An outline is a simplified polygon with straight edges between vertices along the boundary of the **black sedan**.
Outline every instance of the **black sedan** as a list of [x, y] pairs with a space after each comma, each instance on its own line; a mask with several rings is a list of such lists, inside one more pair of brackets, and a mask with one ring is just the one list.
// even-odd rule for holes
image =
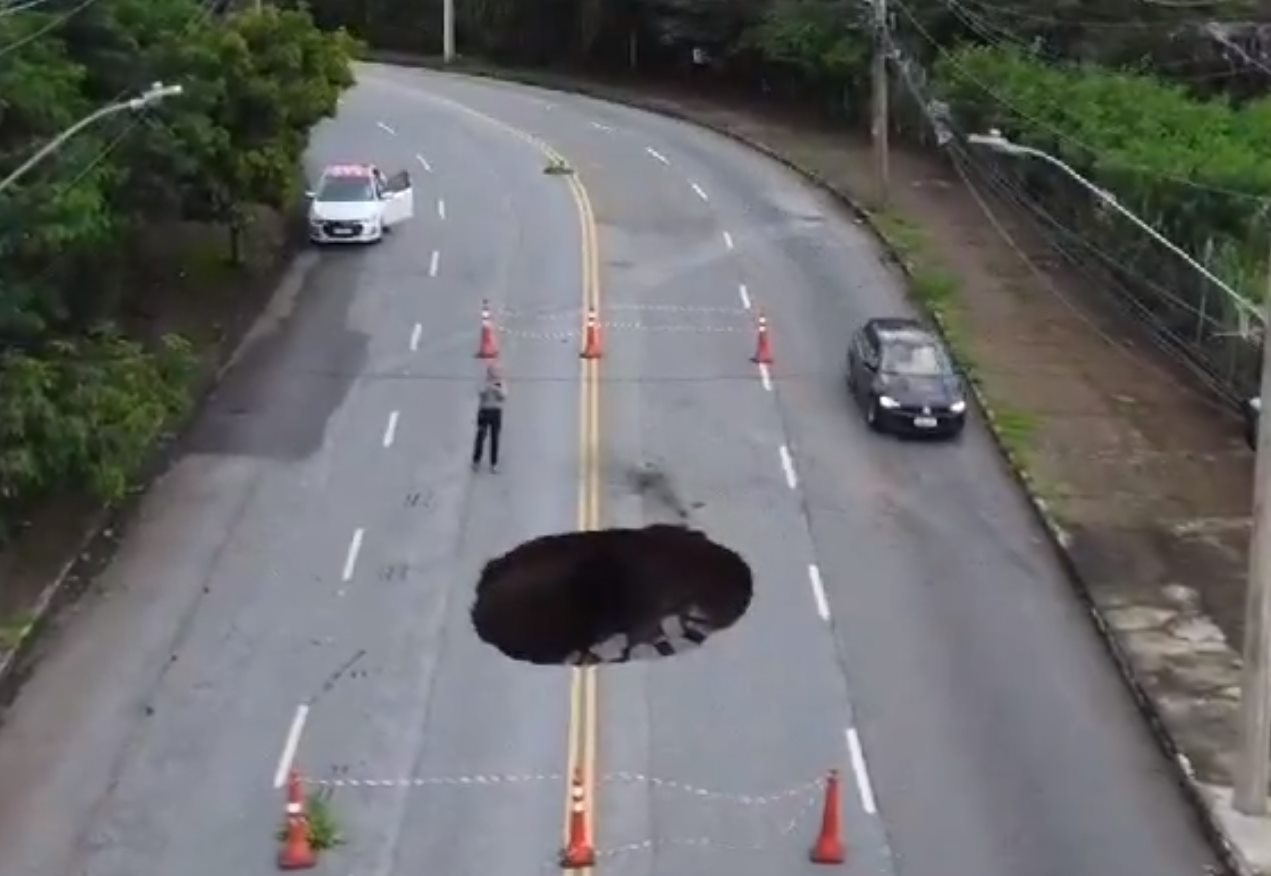
[[966, 399], [965, 387], [940, 339], [916, 320], [904, 318], [874, 318], [865, 323], [852, 337], [847, 356], [847, 381], [854, 397], [864, 412], [868, 423], [875, 431], [956, 437], [965, 425]]

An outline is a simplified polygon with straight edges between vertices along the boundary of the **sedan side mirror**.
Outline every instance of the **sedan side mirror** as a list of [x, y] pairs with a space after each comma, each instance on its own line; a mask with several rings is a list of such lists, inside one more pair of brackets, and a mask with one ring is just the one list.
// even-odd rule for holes
[[306, 200], [314, 200], [315, 193], [311, 190], [306, 190], [304, 194]]

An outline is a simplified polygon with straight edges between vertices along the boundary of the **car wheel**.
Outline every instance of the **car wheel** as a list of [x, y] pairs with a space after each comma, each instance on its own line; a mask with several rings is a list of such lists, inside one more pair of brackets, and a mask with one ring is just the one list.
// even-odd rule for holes
[[872, 430], [876, 432], [881, 432], [882, 428], [879, 405], [876, 399], [871, 398], [869, 402], [866, 414], [867, 423]]

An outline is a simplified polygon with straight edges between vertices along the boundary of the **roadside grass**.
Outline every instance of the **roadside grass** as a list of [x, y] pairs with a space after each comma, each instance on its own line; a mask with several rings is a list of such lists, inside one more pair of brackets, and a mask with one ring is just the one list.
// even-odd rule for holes
[[18, 647], [26, 636], [32, 624], [31, 619], [25, 615], [20, 615], [0, 622], [0, 650], [10, 651]]
[[[306, 812], [308, 816], [311, 846], [317, 851], [329, 850], [346, 842], [337, 818], [331, 804], [331, 789], [326, 788], [306, 796]], [[287, 826], [285, 820], [276, 833], [276, 839], [280, 842], [285, 841], [287, 834]]]

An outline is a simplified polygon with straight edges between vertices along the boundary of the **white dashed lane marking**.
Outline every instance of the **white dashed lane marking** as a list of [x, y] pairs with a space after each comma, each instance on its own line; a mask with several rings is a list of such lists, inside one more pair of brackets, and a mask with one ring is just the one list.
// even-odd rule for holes
[[816, 564], [809, 564], [808, 568], [809, 578], [817, 608], [818, 615], [824, 620], [828, 621], [830, 616], [829, 608], [819, 568]]
[[861, 744], [855, 728], [847, 728], [846, 735], [851, 762], [856, 778], [856, 783], [864, 811], [870, 814], [876, 814], [876, 804]]
[[416, 158], [423, 167], [425, 171], [432, 173], [432, 167], [426, 158], [422, 154], [417, 154]]
[[763, 386], [765, 390], [771, 392], [772, 390], [772, 385], [769, 367], [767, 364], [759, 364], [759, 369]]
[[391, 127], [382, 121], [377, 122], [378, 127], [387, 133], [391, 135], [395, 135], [396, 131]]
[[665, 164], [669, 165], [670, 163], [668, 159], [654, 148], [650, 147], [646, 147], [645, 151], [657, 160]]
[[296, 754], [302, 732], [308, 716], [309, 707], [302, 703], [295, 712], [276, 771], [274, 779], [274, 788], [278, 789], [284, 785]]
[[434, 250], [431, 256], [429, 270], [429, 276], [435, 278], [439, 273], [440, 251]]
[[614, 129], [610, 126], [594, 121], [590, 123], [595, 129], [607, 132], [612, 132]]
[[358, 528], [354, 533], [346, 554], [346, 558], [342, 574], [342, 580], [347, 582], [352, 579], [357, 560], [359, 555], [364, 537], [364, 529]]
[[739, 296], [745, 309], [750, 311], [751, 307], [751, 301], [750, 299], [747, 285], [743, 283], [739, 285]]
[[437, 207], [438, 213], [439, 218], [443, 220], [446, 218], [446, 205], [444, 199], [439, 199], [437, 203]]
[[695, 193], [704, 201], [710, 201], [707, 193], [703, 190], [701, 186], [694, 182], [691, 186]]
[[387, 448], [391, 447], [394, 442], [399, 418], [399, 411], [394, 410], [389, 416], [385, 429], [383, 439], [383, 446]]
[[732, 235], [727, 231], [723, 231], [723, 237], [725, 245], [728, 250], [734, 250], [734, 241]]
[[782, 467], [784, 471], [787, 483], [792, 490], [797, 488], [797, 477], [790, 452], [787, 446], [783, 444], [779, 449]]
[[422, 324], [416, 323], [413, 328], [410, 340], [410, 348], [412, 352], [418, 351], [418, 349], [422, 333]]

